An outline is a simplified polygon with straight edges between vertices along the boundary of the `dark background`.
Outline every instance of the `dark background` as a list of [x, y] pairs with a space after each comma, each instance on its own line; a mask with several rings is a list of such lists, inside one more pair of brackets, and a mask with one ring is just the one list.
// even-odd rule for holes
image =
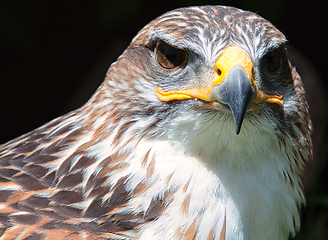
[[328, 109], [327, 105], [328, 45], [328, 9], [326, 1], [285, 0], [265, 1], [261, 0], [233, 1], [190, 1], [118, 0], [74, 1], [32, 0], [28, 1], [6, 0], [0, 2], [0, 144], [35, 128], [50, 120], [82, 105], [91, 95], [104, 78], [108, 67], [120, 54], [125, 49], [129, 42], [143, 26], [156, 17], [169, 10], [183, 6], [212, 4], [233, 6], [256, 12], [269, 20], [286, 35], [289, 42], [292, 61], [297, 67], [305, 83], [315, 130], [314, 135], [316, 165], [310, 165], [305, 184], [308, 206], [303, 212], [302, 232], [298, 234], [297, 239], [328, 239], [328, 214], [327, 147], [328, 123], [327, 119]]

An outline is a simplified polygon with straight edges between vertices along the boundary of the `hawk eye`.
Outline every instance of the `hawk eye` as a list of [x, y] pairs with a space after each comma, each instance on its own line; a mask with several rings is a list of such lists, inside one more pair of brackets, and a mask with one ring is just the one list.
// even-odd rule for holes
[[170, 70], [182, 65], [186, 63], [187, 55], [186, 51], [171, 46], [164, 42], [159, 42], [156, 48], [156, 58], [159, 65], [165, 69]]
[[269, 73], [273, 74], [277, 72], [280, 69], [281, 65], [282, 55], [281, 57], [281, 52], [278, 48], [267, 53], [264, 57], [264, 64], [265, 68]]

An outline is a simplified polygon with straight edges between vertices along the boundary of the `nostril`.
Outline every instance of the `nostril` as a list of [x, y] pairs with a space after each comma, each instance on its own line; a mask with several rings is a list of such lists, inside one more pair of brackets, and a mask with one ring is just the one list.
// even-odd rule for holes
[[216, 71], [219, 76], [221, 76], [222, 73], [220, 69], [218, 68], [217, 67]]

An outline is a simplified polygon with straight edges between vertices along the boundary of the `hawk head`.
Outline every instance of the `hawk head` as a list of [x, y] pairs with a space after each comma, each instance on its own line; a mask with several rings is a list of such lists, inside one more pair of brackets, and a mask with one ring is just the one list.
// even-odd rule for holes
[[[110, 67], [105, 81], [96, 95], [96, 99], [101, 97], [107, 99], [110, 110], [122, 111], [121, 117], [128, 116], [130, 120], [143, 122], [145, 128], [134, 129], [135, 135], [150, 138], [156, 137], [184, 142], [186, 147], [197, 155], [201, 152], [213, 148], [227, 147], [230, 143], [238, 149], [242, 146], [248, 146], [252, 153], [257, 142], [266, 142], [268, 134], [277, 139], [281, 148], [290, 149], [289, 143], [300, 167], [311, 154], [311, 125], [304, 91], [300, 77], [287, 58], [286, 39], [270, 22], [253, 13], [230, 7], [221, 7], [205, 6], [178, 9], [167, 13], [154, 20], [141, 30], [118, 60]], [[115, 106], [110, 102], [115, 102]]]
[[4, 230], [3, 239], [48, 239], [56, 234], [62, 239], [140, 239], [286, 239], [300, 228], [300, 207], [304, 202], [301, 178], [306, 162], [312, 155], [311, 123], [301, 79], [288, 60], [285, 37], [269, 22], [253, 13], [230, 7], [216, 6], [203, 6], [177, 9], [158, 17], [143, 28], [115, 63], [110, 66], [104, 82], [84, 106], [49, 123], [0, 147], [0, 202], [1, 226]]

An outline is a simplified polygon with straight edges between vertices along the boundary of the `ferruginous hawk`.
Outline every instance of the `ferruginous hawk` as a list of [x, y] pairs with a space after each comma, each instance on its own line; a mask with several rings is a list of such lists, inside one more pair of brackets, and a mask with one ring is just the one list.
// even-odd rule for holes
[[115, 63], [110, 66], [104, 82], [85, 105], [30, 132], [0, 146], [0, 215], [1, 239], [49, 239], [193, 239], [240, 240], [289, 239], [300, 227], [300, 207], [305, 203], [301, 180], [306, 163], [312, 155], [311, 124], [303, 87], [300, 77], [287, 59], [286, 38], [273, 25], [256, 14], [230, 7], [216, 6], [180, 8], [158, 17], [143, 28]]

